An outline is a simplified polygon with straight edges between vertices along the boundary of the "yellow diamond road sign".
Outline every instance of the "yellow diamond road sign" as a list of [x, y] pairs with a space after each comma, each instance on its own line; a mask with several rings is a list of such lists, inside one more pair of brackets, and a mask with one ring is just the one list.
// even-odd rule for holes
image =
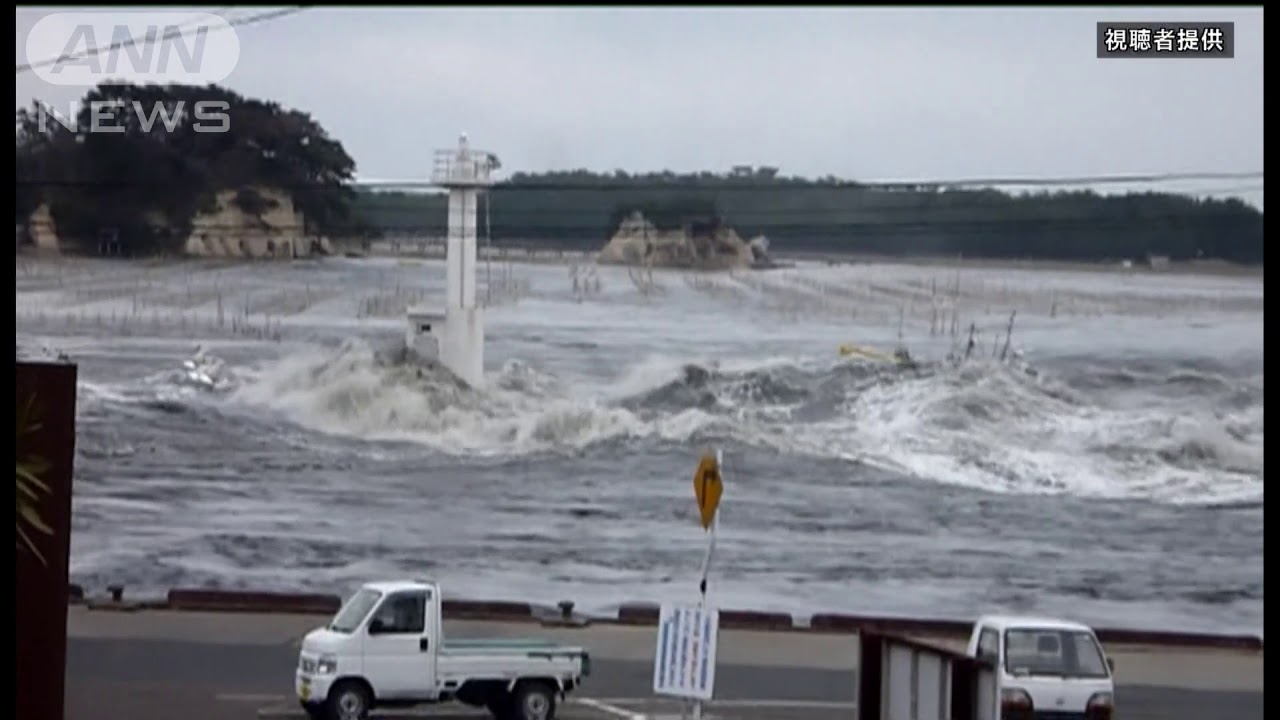
[[695, 496], [700, 514], [700, 520], [704, 529], [709, 529], [716, 512], [723, 493], [723, 486], [718, 463], [714, 455], [709, 454], [702, 457], [694, 476], [694, 484]]

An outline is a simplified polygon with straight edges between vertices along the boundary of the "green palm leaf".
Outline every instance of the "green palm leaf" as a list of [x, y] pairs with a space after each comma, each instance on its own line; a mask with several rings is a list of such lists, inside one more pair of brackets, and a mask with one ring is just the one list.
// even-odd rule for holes
[[48, 564], [39, 550], [32, 536], [32, 531], [51, 536], [53, 531], [41, 516], [38, 508], [40, 500], [49, 494], [50, 488], [41, 477], [50, 468], [50, 464], [42, 458], [23, 455], [24, 437], [40, 429], [41, 425], [36, 418], [35, 395], [29, 395], [26, 402], [18, 406], [16, 421], [16, 492], [16, 542], [19, 550], [26, 550], [36, 557], [42, 565]]

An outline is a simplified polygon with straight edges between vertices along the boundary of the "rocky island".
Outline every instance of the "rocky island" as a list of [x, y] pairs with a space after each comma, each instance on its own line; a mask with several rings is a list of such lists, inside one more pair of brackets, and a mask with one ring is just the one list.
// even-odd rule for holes
[[772, 266], [768, 253], [768, 241], [763, 235], [748, 241], [740, 237], [736, 230], [716, 218], [701, 220], [685, 220], [674, 226], [660, 227], [639, 211], [634, 211], [622, 219], [613, 235], [597, 256], [597, 261], [604, 264], [712, 270], [721, 270]]

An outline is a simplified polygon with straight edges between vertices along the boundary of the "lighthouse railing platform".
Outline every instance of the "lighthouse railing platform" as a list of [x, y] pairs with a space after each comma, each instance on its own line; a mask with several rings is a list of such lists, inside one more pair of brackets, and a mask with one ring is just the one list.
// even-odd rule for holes
[[433, 184], [447, 187], [468, 186], [487, 187], [494, 183], [493, 173], [496, 168], [492, 153], [471, 149], [461, 153], [458, 149], [435, 150], [432, 177]]

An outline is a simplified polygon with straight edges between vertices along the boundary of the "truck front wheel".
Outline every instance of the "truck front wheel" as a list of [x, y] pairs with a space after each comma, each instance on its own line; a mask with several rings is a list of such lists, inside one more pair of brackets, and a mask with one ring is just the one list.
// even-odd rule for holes
[[514, 701], [512, 697], [504, 692], [491, 698], [486, 703], [487, 708], [495, 720], [516, 720], [516, 715]]
[[338, 683], [331, 689], [326, 702], [326, 709], [329, 720], [366, 720], [370, 707], [370, 694], [362, 683], [350, 680], [345, 680]]
[[540, 682], [520, 683], [516, 689], [513, 700], [515, 720], [554, 720], [556, 708], [556, 692], [554, 688], [545, 683]]

